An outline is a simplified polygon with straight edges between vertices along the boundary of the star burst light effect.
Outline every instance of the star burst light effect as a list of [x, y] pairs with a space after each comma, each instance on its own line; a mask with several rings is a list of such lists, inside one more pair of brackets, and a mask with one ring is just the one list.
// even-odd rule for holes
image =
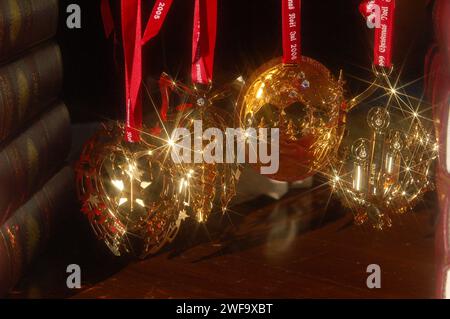
[[[382, 105], [370, 109], [367, 115], [366, 125], [362, 127], [353, 126], [350, 113], [347, 129], [350, 133], [340, 146], [337, 158], [331, 161], [327, 170], [320, 172], [327, 177], [329, 185], [345, 207], [349, 208], [355, 216], [355, 222], [360, 225], [370, 220], [375, 229], [381, 229], [392, 226], [392, 216], [410, 211], [423, 198], [423, 194], [433, 188], [431, 169], [438, 152], [438, 145], [433, 132], [433, 119], [429, 117], [430, 107], [423, 101], [423, 97], [416, 97], [405, 93], [409, 86], [420, 80], [413, 81], [403, 85], [400, 82], [401, 71], [393, 81], [390, 73], [382, 72], [382, 81], [371, 83], [365, 81], [373, 86], [372, 99], [364, 101], [360, 106], [367, 110], [367, 105]], [[362, 123], [359, 119], [353, 123]]]
[[85, 145], [80, 159], [77, 165], [77, 179], [78, 193], [83, 205], [83, 212], [88, 216], [91, 226], [98, 237], [103, 240], [111, 251], [118, 256], [132, 252], [143, 258], [158, 251], [175, 237], [183, 220], [190, 217], [203, 224], [213, 210], [214, 202], [218, 203], [222, 212], [226, 212], [230, 201], [234, 195], [241, 168], [237, 165], [229, 164], [186, 163], [180, 160], [173, 162], [172, 155], [178, 156], [177, 152], [170, 152], [175, 148], [194, 154], [199, 151], [191, 147], [186, 147], [173, 134], [173, 130], [178, 127], [187, 127], [193, 137], [192, 123], [196, 120], [201, 120], [206, 127], [214, 127], [225, 128], [225, 121], [219, 116], [221, 112], [213, 105], [216, 100], [223, 99], [227, 92], [223, 91], [216, 92], [188, 87], [163, 74], [160, 83], [160, 88], [167, 107], [175, 92], [177, 107], [171, 106], [163, 112], [157, 108], [150, 94], [148, 94], [158, 117], [158, 124], [150, 129], [145, 128], [141, 130], [141, 142], [130, 144], [123, 141], [123, 125], [116, 123], [105, 127]]
[[123, 140], [124, 127], [119, 124], [106, 125], [91, 139], [86, 143], [76, 166], [78, 196], [82, 203], [82, 210], [87, 216], [91, 226], [98, 238], [102, 239], [110, 250], [117, 256], [130, 253], [143, 258], [158, 251], [165, 245], [173, 240], [179, 229], [182, 220], [186, 217], [183, 208], [183, 194], [178, 193], [173, 183], [168, 177], [168, 172], [173, 168], [160, 151], [144, 137], [140, 143], [128, 143]]
[[[158, 109], [148, 93], [158, 118], [157, 126], [163, 129], [150, 131], [150, 135], [161, 140], [166, 157], [176, 155], [175, 171], [171, 171], [172, 177], [179, 184], [179, 191], [185, 195], [185, 208], [189, 215], [200, 223], [204, 223], [217, 204], [223, 213], [227, 212], [229, 203], [236, 193], [236, 185], [240, 175], [241, 166], [236, 163], [225, 163], [225, 157], [222, 162], [208, 163], [195, 163], [194, 158], [198, 155], [202, 157], [205, 143], [213, 143], [213, 139], [206, 141], [201, 137], [194, 135], [194, 121], [201, 121], [203, 130], [210, 128], [219, 128], [223, 133], [232, 122], [232, 118], [216, 104], [221, 103], [229, 104], [227, 100], [233, 89], [231, 85], [220, 90], [213, 90], [211, 86], [206, 87], [197, 85], [188, 86], [172, 78], [166, 74], [162, 74], [159, 83], [162, 99], [162, 108]], [[191, 143], [187, 147], [183, 142], [185, 137], [176, 137], [173, 133], [177, 127], [188, 128]], [[192, 162], [186, 162], [179, 158], [178, 152], [171, 153], [173, 147], [190, 155]], [[194, 138], [201, 138], [200, 149], [196, 149]]]

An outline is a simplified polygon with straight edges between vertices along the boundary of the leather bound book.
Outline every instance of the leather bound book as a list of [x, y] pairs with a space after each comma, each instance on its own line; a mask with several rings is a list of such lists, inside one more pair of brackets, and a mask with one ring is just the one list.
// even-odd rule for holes
[[0, 229], [0, 297], [5, 295], [10, 289], [14, 287], [27, 268], [46, 247], [55, 230], [59, 226], [58, 222], [62, 220], [62, 214], [68, 213], [68, 207], [73, 207], [75, 202], [74, 177], [72, 168], [66, 167], [60, 171], [38, 192], [27, 202], [16, 211], [13, 215]]
[[56, 34], [58, 23], [58, 0], [0, 0], [0, 62], [12, 58], [22, 51], [40, 42], [48, 39]]
[[21, 205], [28, 200], [33, 193], [37, 191], [62, 164], [65, 160], [69, 152], [71, 139], [70, 130], [70, 121], [68, 111], [64, 103], [60, 103], [44, 114], [29, 128], [2, 150], [0, 150], [0, 225], [4, 223], [9, 216]]
[[16, 61], [0, 68], [0, 143], [17, 131], [22, 129], [26, 122], [33, 118], [56, 99], [61, 90], [63, 75], [62, 61], [59, 46], [55, 44], [46, 44], [37, 48], [27, 55]]

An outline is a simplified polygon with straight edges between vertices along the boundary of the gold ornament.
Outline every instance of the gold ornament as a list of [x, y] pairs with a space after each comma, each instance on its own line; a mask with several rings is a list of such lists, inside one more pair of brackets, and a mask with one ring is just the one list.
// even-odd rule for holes
[[[413, 208], [422, 197], [424, 193], [432, 188], [430, 176], [432, 164], [437, 155], [437, 144], [432, 132], [432, 127], [428, 128], [417, 111], [397, 106], [372, 108], [368, 113], [367, 118], [368, 129], [362, 129], [358, 133], [369, 131], [369, 136], [354, 139], [351, 134], [343, 143], [340, 149], [340, 155], [331, 166], [330, 177], [332, 187], [344, 206], [353, 210], [356, 224], [362, 224], [370, 220], [376, 229], [381, 229], [392, 225], [392, 215], [404, 213]], [[392, 90], [391, 94], [397, 94]]]
[[[324, 168], [329, 160], [334, 154], [342, 138], [345, 117], [343, 87], [342, 81], [335, 79], [327, 68], [313, 59], [303, 56], [297, 65], [288, 65], [281, 63], [281, 59], [275, 59], [264, 65], [251, 76], [241, 95], [238, 103], [239, 111], [239, 124], [243, 129], [254, 128], [279, 128], [280, 163], [278, 172], [267, 177], [282, 181], [294, 181], [303, 179]], [[254, 164], [255, 168], [259, 170], [260, 164]]]
[[[198, 136], [202, 141], [194, 141], [185, 151], [190, 154], [191, 162], [174, 163], [174, 179], [179, 180], [179, 187], [185, 197], [185, 210], [199, 222], [205, 222], [213, 210], [215, 202], [219, 204], [222, 212], [226, 211], [229, 203], [234, 196], [237, 182], [240, 174], [240, 166], [236, 163], [225, 163], [225, 151], [219, 161], [207, 164], [202, 158], [203, 149], [213, 141], [204, 140]], [[212, 91], [210, 87], [203, 87], [199, 86], [189, 87], [172, 79], [166, 74], [162, 74], [160, 81], [161, 90], [167, 106], [167, 113], [166, 120], [161, 123], [165, 128], [160, 132], [166, 132], [167, 136], [164, 140], [168, 140], [172, 147], [177, 147], [180, 141], [173, 133], [176, 128], [186, 128], [195, 139], [196, 124], [201, 123], [201, 135], [206, 129], [216, 128], [223, 132], [233, 121], [222, 108], [215, 106], [229, 95], [228, 89], [218, 92]], [[169, 102], [173, 105], [168, 106]]]
[[184, 200], [170, 176], [171, 163], [165, 160], [163, 153], [145, 139], [139, 143], [128, 143], [124, 141], [123, 136], [124, 129], [120, 124], [102, 128], [91, 140], [86, 143], [76, 167], [78, 195], [82, 202], [82, 211], [88, 216], [91, 226], [98, 237], [103, 240], [111, 251], [118, 256], [131, 253], [142, 258], [155, 253], [174, 238], [179, 229], [181, 221], [180, 214]]

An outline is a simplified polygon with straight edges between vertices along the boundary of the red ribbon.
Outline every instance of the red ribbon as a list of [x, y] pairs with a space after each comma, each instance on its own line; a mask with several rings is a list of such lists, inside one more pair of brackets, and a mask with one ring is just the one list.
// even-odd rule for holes
[[[125, 139], [129, 142], [138, 142], [140, 139], [140, 130], [142, 127], [142, 103], [140, 97], [140, 91], [142, 79], [142, 46], [144, 45], [158, 34], [162, 27], [173, 0], [157, 0], [153, 8], [151, 15], [148, 20], [144, 34], [142, 37], [142, 23], [141, 19], [142, 9], [142, 0], [121, 0], [121, 7], [122, 31], [122, 37], [125, 65], [125, 86], [126, 116]], [[114, 25], [109, 0], [102, 0], [101, 5], [101, 11], [105, 33], [108, 38], [113, 33]]]
[[155, 2], [152, 12], [146, 27], [142, 41], [143, 45], [156, 36], [160, 31], [174, 0], [160, 0]]
[[301, 0], [282, 0], [282, 27], [283, 49], [283, 57], [282, 61], [286, 64], [298, 64], [301, 54]]
[[125, 139], [129, 142], [136, 142], [140, 140], [139, 130], [142, 126], [142, 104], [139, 94], [142, 77], [142, 46], [141, 41], [142, 35], [141, 12], [141, 0], [121, 0], [122, 27], [122, 36], [125, 64], [125, 80], [126, 118]]
[[388, 68], [392, 66], [392, 43], [394, 30], [395, 0], [373, 0], [369, 1], [363, 1], [360, 5], [360, 10], [364, 17], [373, 19], [374, 25], [379, 18], [380, 23], [380, 27], [376, 27], [375, 31], [374, 50], [374, 63], [375, 65]]
[[169, 104], [169, 94], [170, 92], [173, 88], [174, 84], [172, 80], [165, 75], [163, 74], [160, 78], [159, 83], [161, 98], [161, 104], [160, 113], [161, 119], [163, 122], [167, 121], [167, 115]]
[[192, 55], [192, 68], [191, 75], [193, 83], [208, 84], [212, 81], [215, 49], [217, 24], [217, 0], [195, 0], [193, 36]]
[[372, 0], [368, 1], [364, 1], [360, 3], [359, 8], [360, 13], [366, 18], [370, 18], [368, 17], [372, 14], [373, 8], [374, 7], [372, 7], [375, 1], [376, 0]]
[[111, 7], [110, 6], [109, 0], [101, 0], [100, 8], [103, 22], [104, 30], [106, 36], [108, 39], [113, 32], [114, 28], [114, 24]]
[[[190, 88], [180, 83], [177, 83], [165, 73], [163, 73], [160, 78], [159, 83], [161, 97], [161, 101], [160, 116], [162, 121], [167, 121], [167, 115], [169, 107], [170, 93], [176, 92], [180, 93], [184, 95], [192, 95], [194, 94]], [[176, 111], [183, 111], [192, 107], [193, 105], [190, 103], [182, 103], [176, 107]]]

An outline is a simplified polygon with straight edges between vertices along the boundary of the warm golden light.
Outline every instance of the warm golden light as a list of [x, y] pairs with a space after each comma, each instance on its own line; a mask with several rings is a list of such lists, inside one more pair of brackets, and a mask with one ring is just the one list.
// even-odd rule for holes
[[[130, 144], [124, 141], [124, 128], [119, 124], [103, 127], [93, 138], [89, 140], [83, 149], [80, 159], [76, 165], [78, 196], [82, 203], [82, 210], [88, 218], [93, 230], [99, 239], [103, 240], [112, 253], [118, 256], [131, 253], [142, 258], [157, 251], [173, 239], [180, 226], [179, 216], [181, 204], [184, 200], [184, 194], [177, 194], [173, 181], [168, 177], [172, 165], [164, 160], [166, 154], [162, 150], [157, 148], [144, 139], [139, 143]], [[133, 238], [131, 242], [129, 235]]]
[[135, 199], [136, 203], [140, 205], [141, 207], [145, 207], [145, 204], [143, 200], [141, 199], [136, 199], [136, 201]]
[[[170, 162], [171, 155], [171, 146], [177, 146], [178, 141], [170, 138], [176, 128], [183, 128], [189, 131], [194, 143], [190, 146], [185, 146], [185, 143], [180, 143], [180, 149], [184, 154], [190, 153], [192, 159], [203, 158], [205, 143], [203, 136], [194, 133], [197, 122], [201, 121], [203, 131], [212, 128], [217, 128], [226, 133], [226, 128], [233, 127], [233, 116], [223, 111], [222, 107], [215, 106], [218, 101], [234, 104], [234, 102], [228, 99], [231, 87], [224, 90], [215, 91], [210, 87], [196, 86], [192, 87], [174, 80], [164, 73], [159, 80], [164, 86], [160, 88], [167, 90], [162, 94], [167, 94], [169, 107], [173, 112], [168, 114], [166, 121], [160, 121], [159, 125], [164, 128], [164, 138], [165, 156]], [[239, 174], [240, 166], [236, 163], [199, 163], [194, 161], [188, 163], [183, 161], [176, 163], [169, 175], [175, 181], [177, 193], [184, 196], [184, 200], [180, 202], [184, 205], [183, 209], [197, 221], [206, 222], [210, 214], [217, 208], [215, 204], [217, 202], [223, 210], [228, 204], [234, 195]], [[180, 100], [184, 101], [185, 105], [191, 105], [186, 109], [175, 111]], [[242, 76], [235, 84], [243, 83]], [[204, 145], [198, 148], [194, 145]], [[227, 185], [224, 191], [222, 185]], [[172, 97], [176, 97], [173, 101], [172, 103]]]
[[113, 180], [111, 181], [114, 186], [120, 191], [123, 191], [124, 189], [124, 184], [122, 180]]
[[[297, 65], [284, 65], [279, 58], [269, 62], [260, 68], [252, 75], [241, 93], [238, 104], [239, 108], [239, 121], [238, 125], [244, 129], [279, 128], [279, 169], [277, 173], [267, 176], [272, 179], [283, 181], [296, 181], [301, 180], [325, 168], [330, 158], [332, 158], [341, 140], [343, 132], [343, 120], [345, 116], [342, 107], [344, 100], [342, 82], [334, 78], [328, 69], [317, 61], [303, 56], [301, 60]], [[261, 162], [251, 165], [259, 171]], [[251, 137], [247, 133], [246, 138]]]
[[259, 99], [261, 99], [263, 96], [265, 84], [264, 82], [262, 83], [261, 84], [256, 94], [256, 98]]
[[[420, 199], [425, 192], [430, 189], [431, 182], [428, 172], [433, 161], [436, 157], [436, 145], [431, 137], [432, 129], [426, 130], [422, 122], [416, 117], [405, 117], [401, 111], [382, 107], [370, 109], [367, 116], [367, 124], [370, 129], [370, 139], [360, 138], [353, 142], [350, 153], [344, 149], [348, 148], [345, 141], [340, 150], [343, 157], [338, 157], [330, 169], [330, 183], [344, 205], [351, 209], [355, 214], [356, 223], [361, 224], [370, 220], [375, 228], [380, 229], [391, 226], [391, 214], [401, 214], [412, 208]], [[338, 170], [341, 174], [335, 175]], [[392, 115], [396, 116], [394, 121]]]
[[142, 181], [140, 184], [140, 185], [142, 189], [146, 189], [148, 187], [153, 183], [150, 182]]

